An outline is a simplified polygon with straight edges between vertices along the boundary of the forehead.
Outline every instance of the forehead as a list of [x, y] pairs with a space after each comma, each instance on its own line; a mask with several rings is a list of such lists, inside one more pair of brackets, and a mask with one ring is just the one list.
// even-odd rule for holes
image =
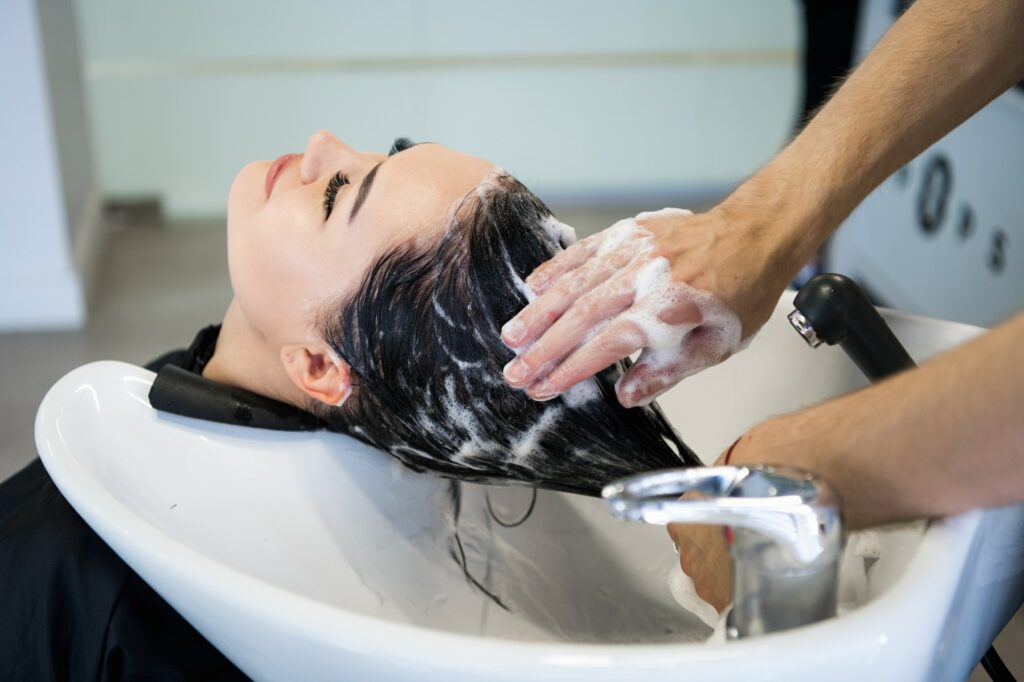
[[480, 184], [494, 167], [490, 162], [435, 144], [421, 144], [386, 159], [378, 170], [373, 187], [352, 225], [353, 229], [382, 229], [393, 237], [390, 242], [431, 235], [445, 228], [453, 207]]

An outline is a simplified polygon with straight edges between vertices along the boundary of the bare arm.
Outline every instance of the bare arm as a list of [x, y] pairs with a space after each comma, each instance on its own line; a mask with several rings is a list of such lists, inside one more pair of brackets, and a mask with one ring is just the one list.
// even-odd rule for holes
[[1024, 502], [1024, 314], [1020, 314], [994, 330], [919, 367], [871, 387], [806, 410], [772, 419], [751, 429], [734, 449], [729, 463], [761, 462], [791, 464], [819, 473], [836, 485], [844, 502], [846, 520], [851, 529], [927, 517], [945, 516], [978, 507]]
[[[654, 234], [655, 254], [670, 260], [673, 280], [709, 292], [739, 316], [745, 338], [765, 323], [785, 285], [854, 207], [886, 177], [1024, 76], [1024, 50], [1019, 46], [1024, 30], [1024, 0], [918, 0], [790, 145], [721, 204], [705, 214], [651, 220], [642, 225]], [[599, 301], [600, 284], [620, 282], [623, 290], [635, 293], [635, 262], [603, 263], [594, 242], [585, 240], [536, 270], [527, 282], [541, 295], [506, 326], [505, 341], [514, 349], [533, 344], [506, 373], [509, 383], [538, 398], [558, 394], [600, 369], [646, 345], [642, 333], [621, 334], [617, 339], [590, 332], [606, 322], [606, 329], [627, 328], [633, 297]], [[690, 362], [649, 381], [620, 382], [636, 389], [618, 394], [624, 405], [637, 405], [698, 368], [725, 359], [695, 354]], [[680, 306], [693, 304], [682, 296]]]
[[[1024, 75], [1024, 51], [1018, 45], [1024, 25], [1024, 3], [1011, 0], [976, 0], [954, 3], [918, 0], [796, 139], [781, 154], [703, 219], [723, 229], [746, 225], [758, 256], [774, 263], [763, 272], [776, 268], [791, 274], [878, 183]], [[926, 365], [859, 392], [805, 411], [772, 419], [752, 429], [735, 448], [730, 463], [776, 462], [796, 465], [822, 474], [837, 486], [845, 502], [848, 524], [856, 528], [1024, 500], [1024, 316], [1019, 316], [989, 334]], [[721, 610], [729, 603], [731, 585], [728, 556], [719, 528], [676, 525], [668, 529], [679, 545], [681, 566], [693, 579], [700, 595]], [[723, 263], [723, 288], [714, 291], [755, 324], [770, 313], [757, 310], [756, 295], [746, 293], [743, 268], [725, 269], [739, 257]]]
[[[1020, 314], [994, 330], [915, 369], [900, 374], [881, 383], [809, 409], [771, 419], [752, 428], [733, 449], [729, 464], [775, 463], [795, 466], [818, 473], [835, 485], [843, 501], [846, 523], [852, 529], [957, 513], [973, 508], [1024, 502], [1024, 314]], [[668, 530], [678, 545], [682, 567], [693, 579], [699, 594], [721, 611], [729, 604], [731, 591], [730, 566], [720, 527], [673, 525]]]
[[745, 223], [767, 223], [760, 229], [778, 231], [777, 244], [791, 254], [787, 269], [794, 273], [862, 199], [890, 175], [1024, 76], [1024, 3], [1020, 0], [918, 0], [896, 23], [835, 94], [784, 151], [727, 199], [720, 208]]

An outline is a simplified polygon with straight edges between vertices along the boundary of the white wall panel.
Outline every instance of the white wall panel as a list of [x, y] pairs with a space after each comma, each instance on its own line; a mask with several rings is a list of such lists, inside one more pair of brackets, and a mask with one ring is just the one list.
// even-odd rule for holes
[[434, 140], [485, 157], [509, 169], [549, 200], [616, 201], [639, 197], [668, 198], [695, 188], [726, 188], [753, 170], [783, 144], [794, 122], [797, 95], [797, 16], [792, 1], [532, 2], [502, 3], [457, 2], [303, 3], [79, 3], [100, 172], [105, 194], [117, 197], [158, 195], [172, 216], [221, 214], [230, 179], [245, 162], [302, 148], [310, 131], [329, 128], [357, 147], [385, 149], [395, 135]]
[[241, 59], [452, 54], [674, 50], [678, 48], [740, 50], [772, 48], [792, 50], [797, 39], [796, 6], [789, 0], [635, 0], [627, 3], [608, 0], [520, 0], [502, 3], [473, 0], [306, 0], [295, 2], [179, 0], [173, 3], [156, 0], [77, 0], [87, 58]]
[[[63, 187], [61, 157], [54, 123], [62, 114], [53, 110], [55, 102], [68, 101], [67, 97], [53, 97], [52, 88], [61, 81], [49, 82], [41, 18], [33, 0], [5, 0], [0, 5], [0, 91], [5, 99], [0, 106], [0, 147], [4, 152], [0, 166], [0, 331], [76, 327], [84, 322], [85, 310], [83, 291], [72, 253], [69, 207], [74, 208]], [[78, 191], [71, 193], [79, 201], [87, 192], [89, 177], [74, 177]], [[58, 74], [66, 64], [50, 66]], [[48, 55], [52, 58], [70, 55]]]
[[[830, 267], [855, 277], [887, 305], [916, 313], [980, 325], [993, 325], [1024, 308], [1024, 88], [1010, 89], [921, 154], [877, 188], [851, 215], [831, 242]], [[894, 3], [876, 0], [865, 7], [859, 49], [862, 56], [880, 39], [894, 20]]]

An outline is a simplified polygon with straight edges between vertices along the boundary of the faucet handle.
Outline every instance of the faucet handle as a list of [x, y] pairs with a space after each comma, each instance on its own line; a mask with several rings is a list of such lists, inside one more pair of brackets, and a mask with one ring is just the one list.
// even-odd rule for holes
[[[795, 467], [751, 466], [720, 466], [656, 471], [615, 481], [604, 488], [602, 494], [612, 514], [626, 520], [661, 525], [672, 523], [716, 524], [742, 528], [772, 541], [787, 558], [798, 565], [809, 565], [822, 559], [831, 560], [842, 550], [843, 536], [839, 500], [833, 488], [825, 481]], [[699, 497], [679, 498], [689, 492], [702, 493]]]

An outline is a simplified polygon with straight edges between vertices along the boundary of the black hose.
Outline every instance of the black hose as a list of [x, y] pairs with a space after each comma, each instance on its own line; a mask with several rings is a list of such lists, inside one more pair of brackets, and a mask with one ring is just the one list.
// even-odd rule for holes
[[1014, 677], [995, 650], [991, 645], [981, 659], [981, 664], [993, 682], [1016, 682]]

